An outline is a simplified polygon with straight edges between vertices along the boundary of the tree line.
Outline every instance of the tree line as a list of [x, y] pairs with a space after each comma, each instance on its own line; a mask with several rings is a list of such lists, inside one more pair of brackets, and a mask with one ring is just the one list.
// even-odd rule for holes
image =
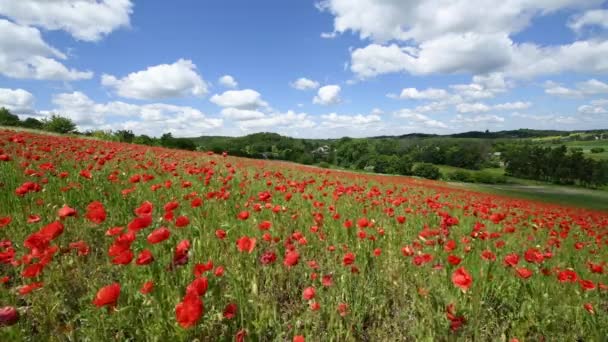
[[541, 146], [529, 144], [512, 144], [505, 147], [502, 156], [505, 163], [505, 171], [507, 175], [522, 178], [544, 181], [559, 184], [576, 184], [591, 187], [595, 187], [608, 184], [608, 161], [595, 160], [590, 158], [586, 158], [580, 149], [574, 149], [568, 150], [566, 146], [562, 145], [558, 147]]

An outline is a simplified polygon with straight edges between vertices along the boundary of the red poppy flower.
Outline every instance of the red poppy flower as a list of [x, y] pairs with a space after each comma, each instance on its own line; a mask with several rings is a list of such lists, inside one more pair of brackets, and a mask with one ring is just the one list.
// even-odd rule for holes
[[239, 239], [238, 239], [236, 243], [237, 247], [240, 252], [246, 252], [251, 253], [255, 247], [256, 243], [256, 239], [254, 238], [250, 238], [246, 236], [244, 236]]
[[41, 282], [34, 282], [36, 283], [31, 283], [20, 287], [18, 291], [18, 292], [20, 295], [24, 295], [28, 294], [33, 291], [42, 287], [43, 287], [43, 283]]
[[562, 283], [567, 282], [575, 282], [578, 278], [576, 273], [572, 270], [561, 270], [557, 275], [558, 281]]
[[136, 211], [134, 211], [137, 216], [148, 216], [152, 215], [153, 209], [153, 204], [148, 201], [147, 201], [143, 203], [139, 206], [139, 207], [134, 210]]
[[588, 291], [593, 290], [597, 287], [596, 286], [593, 281], [580, 279], [579, 282], [581, 286], [582, 289]]
[[301, 335], [297, 335], [293, 337], [293, 342], [305, 342], [305, 337]]
[[223, 240], [226, 236], [226, 232], [224, 230], [220, 229], [219, 229], [217, 230], [216, 230], [215, 234], [218, 239]]
[[141, 266], [142, 265], [147, 265], [154, 261], [154, 258], [150, 250], [146, 249], [142, 251], [141, 251], [136, 260], [136, 264]]
[[0, 327], [4, 326], [8, 326], [16, 324], [19, 320], [20, 315], [16, 308], [11, 306], [0, 307]]
[[516, 254], [509, 254], [504, 257], [504, 265], [508, 267], [515, 267], [519, 262], [519, 256]]
[[460, 267], [453, 272], [451, 279], [453, 284], [461, 289], [461, 290], [466, 291], [469, 289], [472, 283], [473, 279], [464, 267]]
[[125, 265], [129, 264], [132, 260], [134, 256], [133, 252], [129, 249], [125, 249], [112, 259], [112, 263], [116, 265]]
[[297, 265], [300, 257], [298, 252], [294, 250], [292, 251], [287, 251], [284, 258], [284, 265], [288, 267], [291, 267]]
[[97, 201], [94, 201], [87, 206], [87, 211], [85, 215], [86, 218], [91, 222], [98, 224], [100, 224], [104, 222], [106, 218], [106, 212], [104, 207], [102, 203]]
[[12, 220], [10, 216], [6, 216], [4, 217], [0, 217], [0, 228], [2, 228], [8, 225]]
[[106, 306], [111, 307], [115, 307], [121, 291], [121, 287], [119, 283], [114, 283], [104, 287], [99, 290], [96, 295], [93, 301], [93, 304], [98, 307]]
[[237, 215], [238, 219], [243, 220], [244, 220], [248, 219], [250, 215], [248, 211], [242, 211]]
[[190, 222], [190, 220], [185, 216], [178, 216], [175, 222], [175, 226], [179, 228], [181, 228], [187, 226]]
[[154, 283], [152, 281], [149, 281], [145, 282], [140, 290], [140, 293], [144, 294], [148, 294], [153, 291], [154, 287]]
[[275, 253], [271, 251], [269, 251], [262, 254], [262, 256], [260, 258], [260, 262], [264, 265], [268, 265], [273, 263], [276, 261], [277, 257]]
[[72, 216], [76, 216], [77, 214], [76, 210], [66, 205], [65, 205], [58, 211], [58, 215], [61, 219]]
[[533, 272], [530, 270], [524, 267], [520, 268], [517, 268], [516, 271], [517, 275], [521, 278], [523, 279], [527, 279], [533, 275]]
[[460, 257], [453, 255], [449, 255], [447, 258], [448, 263], [454, 266], [456, 266], [460, 264], [462, 260]]
[[183, 328], [189, 328], [195, 325], [203, 314], [203, 303], [197, 294], [193, 292], [187, 292], [186, 295], [181, 302], [176, 305], [175, 310], [176, 318], [179, 325]]
[[262, 221], [258, 226], [260, 230], [264, 230], [262, 231], [268, 230], [272, 227], [272, 223], [269, 221]]
[[27, 223], [30, 224], [36, 223], [40, 221], [41, 221], [41, 217], [37, 215], [29, 215], [27, 219]]
[[197, 294], [199, 296], [204, 296], [207, 291], [208, 287], [208, 279], [205, 277], [201, 277], [199, 278], [195, 278], [187, 287], [186, 291], [189, 292], [193, 292]]
[[135, 231], [135, 232], [143, 229], [151, 225], [153, 220], [152, 221], [152, 216], [148, 215], [144, 216], [139, 216], [135, 218], [130, 222], [129, 223], [127, 227], [130, 231]]
[[227, 320], [233, 319], [236, 315], [238, 309], [237, 304], [233, 303], [231, 303], [227, 305], [226, 306], [223, 313], [224, 318], [229, 319]]
[[345, 266], [353, 264], [355, 261], [355, 255], [351, 252], [349, 252], [345, 254], [343, 258], [343, 265], [345, 265]]
[[348, 304], [344, 303], [339, 303], [337, 309], [340, 315], [340, 316], [345, 317], [348, 313]]
[[306, 300], [310, 300], [314, 298], [316, 293], [316, 292], [314, 287], [308, 287], [303, 290], [303, 298]]
[[147, 240], [150, 244], [156, 244], [166, 240], [170, 237], [171, 234], [169, 229], [165, 227], [161, 227], [153, 231], [148, 235]]

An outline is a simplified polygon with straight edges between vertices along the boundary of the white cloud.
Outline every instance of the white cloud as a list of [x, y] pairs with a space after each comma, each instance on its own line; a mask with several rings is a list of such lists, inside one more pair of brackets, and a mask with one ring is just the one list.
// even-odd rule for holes
[[274, 131], [281, 129], [311, 128], [316, 126], [316, 124], [307, 113], [297, 113], [290, 110], [284, 113], [273, 113], [263, 118], [254, 120], [243, 121], [238, 124], [239, 128], [244, 131], [271, 129]]
[[596, 79], [590, 79], [590, 80], [583, 82], [577, 84], [577, 88], [581, 90], [584, 94], [592, 95], [599, 94], [608, 94], [608, 84], [600, 81]]
[[529, 119], [537, 121], [544, 121], [546, 122], [554, 119], [556, 117], [553, 115], [534, 115], [523, 113], [515, 112], [510, 114], [512, 115], [510, 116], [517, 118], [525, 119]]
[[486, 112], [491, 110], [491, 107], [482, 103], [461, 103], [456, 106], [456, 110], [460, 113], [473, 113]]
[[547, 81], [544, 85], [545, 89], [545, 93], [551, 95], [560, 97], [571, 98], [577, 98], [583, 96], [582, 92], [579, 90], [568, 88], [563, 86], [558, 83], [551, 81]]
[[608, 84], [607, 84], [596, 79], [591, 79], [584, 82], [580, 82], [576, 84], [576, 89], [570, 88], [565, 87], [558, 83], [551, 81], [547, 81], [544, 85], [545, 89], [545, 93], [556, 96], [570, 98], [577, 98], [601, 94], [608, 94]]
[[232, 119], [238, 121], [244, 121], [260, 119], [267, 117], [264, 113], [256, 110], [252, 110], [233, 108], [230, 107], [222, 109], [221, 113], [225, 118]]
[[402, 109], [393, 113], [395, 116], [400, 118], [407, 119], [410, 123], [414, 123], [416, 127], [421, 126], [427, 128], [433, 128], [446, 129], [449, 127], [442, 122], [438, 121], [427, 116], [416, 112], [409, 109]]
[[[57, 107], [45, 113], [57, 112], [73, 119], [81, 129], [98, 129], [102, 127], [131, 129], [138, 134], [149, 134], [157, 136], [165, 132], [170, 132], [177, 136], [198, 136], [205, 132], [212, 132], [223, 126], [223, 119], [210, 118], [197, 109], [190, 107], [157, 103], [142, 105], [138, 105], [117, 101], [105, 103], [96, 103], [85, 94], [78, 92], [57, 94], [53, 98], [53, 104]], [[108, 119], [113, 119], [110, 125]]]
[[220, 95], [216, 94], [211, 97], [210, 101], [215, 104], [221, 107], [231, 107], [241, 109], [255, 109], [268, 106], [266, 102], [261, 99], [261, 94], [254, 90], [250, 89], [246, 89], [242, 90], [230, 90], [225, 92]]
[[[406, 72], [415, 75], [464, 73], [483, 74], [494, 72], [504, 72], [508, 77], [524, 78], [564, 72], [607, 72], [608, 66], [604, 57], [608, 52], [608, 42], [600, 39], [577, 41], [570, 44], [543, 47], [530, 43], [516, 44], [511, 37], [531, 24], [533, 18], [550, 14], [568, 8], [587, 8], [601, 4], [603, 0], [506, 0], [499, 3], [489, 0], [476, 1], [462, 0], [414, 0], [410, 1], [392, 0], [324, 0], [320, 8], [334, 15], [334, 31], [340, 33], [350, 31], [358, 33], [362, 39], [372, 39], [372, 43], [365, 47], [351, 51], [351, 69], [359, 79], [374, 77], [381, 74]], [[584, 25], [599, 23], [604, 16], [604, 12], [590, 12], [581, 18]]]
[[338, 128], [349, 127], [351, 128], [364, 127], [380, 123], [381, 121], [380, 116], [374, 114], [366, 115], [339, 115], [335, 113], [331, 113], [326, 115], [321, 115], [322, 123], [323, 126], [331, 128]]
[[220, 77], [218, 81], [222, 86], [229, 88], [236, 88], [238, 87], [238, 83], [237, 82], [232, 76], [228, 75], [223, 75], [225, 76]]
[[99, 1], [85, 0], [0, 0], [0, 14], [10, 18], [20, 24], [41, 27], [48, 30], [64, 30], [77, 39], [88, 41], [97, 41], [117, 28], [129, 25], [129, 17], [132, 12], [133, 3], [129, 0], [103, 0]]
[[313, 98], [313, 103], [323, 105], [332, 105], [341, 102], [340, 94], [341, 90], [341, 87], [337, 85], [327, 85], [319, 88], [317, 95]]
[[0, 88], [0, 107], [4, 107], [11, 111], [12, 113], [17, 114], [30, 114], [34, 112], [33, 108], [34, 104], [34, 96], [26, 90], [20, 89], [14, 89]]
[[190, 95], [201, 96], [207, 93], [207, 84], [196, 71], [196, 65], [190, 60], [180, 59], [172, 64], [162, 64], [149, 67], [145, 70], [134, 72], [120, 79], [116, 78], [115, 76], [104, 74], [101, 81], [103, 85], [114, 89], [118, 95], [125, 98], [142, 99], [162, 99], [174, 97], [182, 97]]
[[324, 0], [318, 8], [330, 12], [334, 17], [334, 31], [340, 33], [348, 31], [357, 32], [362, 39], [371, 39], [379, 42], [393, 40], [407, 41], [412, 40], [418, 42], [430, 40], [449, 34], [461, 34], [471, 32], [476, 32], [481, 34], [516, 33], [527, 27], [534, 16], [548, 14], [566, 8], [587, 7], [601, 4], [603, 0], [506, 0], [499, 3], [491, 0], [472, 1], [466, 0], [454, 0], [447, 2], [443, 0]]
[[491, 107], [495, 110], [521, 110], [526, 109], [532, 106], [532, 102], [526, 102], [519, 101], [515, 102], [510, 102], [494, 105]]
[[401, 92], [399, 97], [402, 99], [427, 100], [439, 100], [444, 99], [449, 96], [448, 92], [443, 89], [429, 88], [425, 90], [418, 90], [415, 88], [404, 88]]
[[0, 74], [13, 78], [26, 79], [51, 80], [64, 80], [68, 81], [84, 79], [89, 79], [93, 77], [93, 72], [70, 69], [57, 60], [67, 60], [66, 55], [44, 42], [38, 29], [19, 25], [4, 19], [0, 19]]
[[585, 26], [599, 26], [604, 28], [608, 28], [608, 10], [604, 9], [597, 9], [595, 10], [590, 10], [585, 12], [581, 15], [576, 16], [569, 21], [568, 25], [573, 31], [580, 32]]
[[319, 82], [305, 78], [302, 77], [291, 83], [290, 82], [290, 86], [296, 89], [301, 90], [311, 90], [319, 88], [320, 85]]
[[473, 125], [481, 123], [495, 124], [502, 123], [506, 120], [504, 118], [499, 116], [486, 114], [482, 115], [470, 116], [465, 116], [458, 114], [455, 118], [450, 121], [456, 123], [461, 123], [469, 125]]
[[608, 113], [608, 111], [604, 108], [599, 106], [589, 105], [582, 105], [578, 107], [577, 112], [581, 114], [587, 114], [591, 115], [602, 114]]

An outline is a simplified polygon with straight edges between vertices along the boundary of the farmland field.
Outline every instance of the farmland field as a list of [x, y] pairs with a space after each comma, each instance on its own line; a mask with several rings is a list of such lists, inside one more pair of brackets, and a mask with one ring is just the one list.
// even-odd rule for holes
[[456, 189], [444, 183], [411, 178], [360, 174], [214, 154], [1, 130], [0, 139], [0, 341], [116, 341], [219, 340], [274, 341], [297, 340], [301, 336], [310, 341], [521, 340], [605, 341], [608, 329], [608, 213]]

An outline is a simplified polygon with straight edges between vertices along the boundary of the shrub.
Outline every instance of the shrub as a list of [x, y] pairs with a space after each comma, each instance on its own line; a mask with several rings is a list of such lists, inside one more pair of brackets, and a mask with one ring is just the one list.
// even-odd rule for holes
[[452, 181], [463, 182], [473, 182], [474, 180], [471, 172], [469, 172], [461, 170], [458, 170], [447, 174], [447, 179]]
[[426, 163], [422, 163], [417, 165], [416, 165], [413, 170], [413, 175], [424, 178], [431, 179], [435, 180], [441, 178], [441, 173], [439, 169], [439, 168], [432, 164]]
[[62, 134], [73, 133], [76, 131], [76, 125], [71, 119], [54, 114], [53, 114], [48, 118], [42, 120], [44, 130]]
[[590, 149], [590, 152], [595, 154], [596, 153], [601, 153], [605, 152], [605, 149], [602, 147], [595, 147]]

